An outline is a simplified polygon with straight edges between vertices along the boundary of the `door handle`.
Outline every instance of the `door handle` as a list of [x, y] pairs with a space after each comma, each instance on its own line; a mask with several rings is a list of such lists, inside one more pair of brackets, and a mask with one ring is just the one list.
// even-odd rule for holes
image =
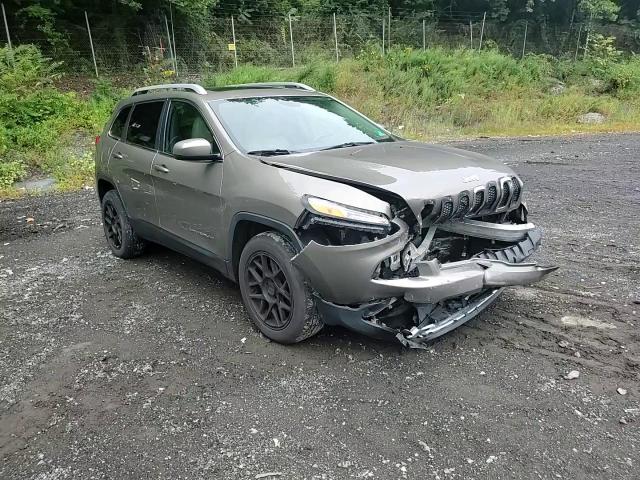
[[123, 159], [124, 157], [124, 155], [118, 152], [119, 153], [114, 153], [113, 152], [112, 157], [118, 159]]
[[165, 166], [163, 165], [154, 165], [154, 167], [153, 168], [158, 171], [164, 173], [169, 173], [170, 170]]

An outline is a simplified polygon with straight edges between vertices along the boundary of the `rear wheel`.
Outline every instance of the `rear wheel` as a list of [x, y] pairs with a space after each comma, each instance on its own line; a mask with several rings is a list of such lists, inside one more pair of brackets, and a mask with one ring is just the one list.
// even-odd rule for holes
[[123, 204], [116, 190], [110, 190], [104, 196], [102, 202], [102, 217], [104, 230], [108, 245], [115, 256], [125, 259], [136, 257], [143, 252], [145, 245], [144, 241], [136, 235], [125, 212]]
[[323, 324], [316, 310], [311, 290], [302, 276], [291, 263], [291, 258], [295, 255], [295, 251], [286, 238], [276, 232], [264, 232], [253, 237], [246, 245], [241, 255], [238, 272], [239, 282], [244, 303], [255, 326], [266, 336], [275, 341], [282, 343], [296, 343], [314, 335], [322, 328]]

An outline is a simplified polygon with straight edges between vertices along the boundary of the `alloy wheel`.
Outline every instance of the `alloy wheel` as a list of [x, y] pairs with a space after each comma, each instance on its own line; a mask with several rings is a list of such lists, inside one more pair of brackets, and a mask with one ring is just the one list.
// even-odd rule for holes
[[260, 321], [270, 328], [277, 330], [284, 329], [290, 323], [293, 310], [293, 299], [288, 281], [283, 270], [275, 259], [270, 255], [264, 252], [257, 252], [249, 259], [245, 273], [248, 287], [248, 295], [251, 306]]
[[104, 222], [106, 229], [107, 238], [111, 245], [117, 250], [121, 248], [122, 244], [122, 221], [116, 209], [111, 202], [106, 202], [104, 206]]

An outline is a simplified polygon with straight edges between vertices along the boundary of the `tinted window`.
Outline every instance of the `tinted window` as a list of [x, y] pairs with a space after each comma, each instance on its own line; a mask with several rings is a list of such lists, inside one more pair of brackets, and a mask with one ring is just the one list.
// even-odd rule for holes
[[186, 102], [172, 101], [167, 124], [167, 132], [165, 136], [164, 149], [165, 153], [172, 153], [173, 147], [177, 142], [188, 139], [197, 138], [203, 138], [209, 141], [212, 145], [212, 153], [219, 153], [213, 137], [203, 118], [197, 109], [192, 105]]
[[131, 108], [130, 106], [125, 106], [119, 113], [115, 119], [112, 125], [109, 133], [114, 137], [119, 139], [123, 136], [125, 124]]
[[127, 134], [127, 142], [149, 148], [155, 148], [155, 144], [159, 120], [163, 108], [164, 102], [148, 102], [135, 105], [130, 119]]
[[247, 151], [278, 149], [290, 151], [309, 151], [332, 147], [351, 142], [373, 143], [394, 140], [384, 130], [361, 115], [331, 98], [322, 96], [280, 96], [276, 97], [241, 98], [215, 101], [209, 103], [227, 131], [237, 144]]

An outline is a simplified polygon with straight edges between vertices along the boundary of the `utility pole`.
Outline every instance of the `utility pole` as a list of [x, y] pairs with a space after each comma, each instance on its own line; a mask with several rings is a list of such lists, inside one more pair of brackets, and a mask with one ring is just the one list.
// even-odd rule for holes
[[423, 19], [422, 22], [422, 33], [423, 47], [423, 51], [426, 51], [426, 19]]

